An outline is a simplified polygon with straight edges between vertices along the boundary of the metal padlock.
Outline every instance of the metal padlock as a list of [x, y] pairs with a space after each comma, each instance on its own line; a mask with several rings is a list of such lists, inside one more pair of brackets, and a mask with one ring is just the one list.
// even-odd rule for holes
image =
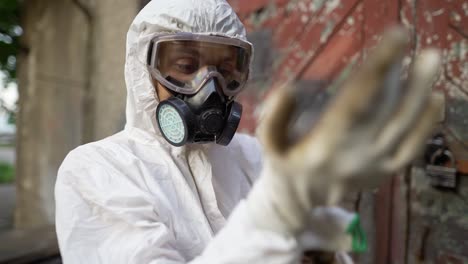
[[[435, 187], [451, 188], [452, 189], [456, 188], [457, 182], [457, 170], [455, 165], [455, 161], [450, 151], [446, 150], [440, 149], [440, 151], [436, 151], [432, 156], [430, 160], [430, 164], [426, 165], [426, 172], [430, 179], [430, 184]], [[445, 166], [441, 165], [435, 165], [435, 159], [441, 156], [445, 156], [449, 158], [450, 163], [450, 167]]]

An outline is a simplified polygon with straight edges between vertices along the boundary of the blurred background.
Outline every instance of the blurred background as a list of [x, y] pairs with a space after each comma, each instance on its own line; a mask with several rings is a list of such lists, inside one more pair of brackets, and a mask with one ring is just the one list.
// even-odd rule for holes
[[[387, 26], [398, 23], [405, 25], [411, 31], [411, 45], [403, 62], [406, 67], [422, 48], [437, 47], [443, 51], [443, 70], [434, 88], [444, 92], [445, 108], [441, 116], [441, 125], [428, 145], [423, 157], [376, 192], [352, 194], [342, 205], [360, 213], [370, 244], [368, 252], [355, 257], [358, 263], [468, 263], [468, 153], [468, 0], [229, 0], [248, 29], [249, 37], [256, 49], [252, 81], [240, 97], [244, 110], [240, 131], [254, 133], [261, 102], [268, 92], [290, 78], [323, 94], [333, 93], [325, 87], [333, 79], [346, 77], [354, 66], [361, 62]], [[104, 138], [122, 129], [125, 123], [125, 101], [126, 91], [123, 77], [126, 32], [134, 16], [148, 1], [134, 0], [0, 0], [0, 263], [60, 263], [54, 229], [54, 184], [58, 167], [68, 152], [79, 145]]]

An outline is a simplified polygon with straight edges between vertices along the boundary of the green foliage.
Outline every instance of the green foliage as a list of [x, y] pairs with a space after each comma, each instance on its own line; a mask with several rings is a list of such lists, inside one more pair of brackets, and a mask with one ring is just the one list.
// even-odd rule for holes
[[0, 70], [6, 74], [5, 81], [6, 85], [11, 82], [16, 81], [16, 58], [19, 48], [19, 37], [22, 33], [22, 29], [19, 25], [19, 7], [18, 0], [1, 0], [0, 3]]
[[15, 111], [10, 110], [9, 113], [8, 117], [7, 124], [13, 125], [16, 124], [16, 119], [17, 119]]
[[12, 183], [14, 180], [15, 175], [15, 171], [14, 166], [4, 163], [0, 163], [0, 184], [7, 183]]
[[[0, 72], [4, 73], [4, 77], [3, 84], [6, 86], [12, 82], [16, 82], [16, 68], [17, 56], [19, 49], [19, 38], [22, 33], [22, 29], [19, 25], [19, 0], [0, 0]], [[8, 122], [11, 124], [15, 123], [15, 109], [7, 109], [3, 102], [0, 107], [9, 114], [9, 118]], [[2, 176], [4, 175], [0, 175], [0, 181]]]

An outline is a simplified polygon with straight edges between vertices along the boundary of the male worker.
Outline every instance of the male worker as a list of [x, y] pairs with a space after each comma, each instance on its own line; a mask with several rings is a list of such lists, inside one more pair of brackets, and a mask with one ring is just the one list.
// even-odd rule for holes
[[[235, 99], [248, 79], [253, 52], [251, 44], [246, 40], [244, 27], [225, 0], [156, 0], [151, 2], [137, 15], [128, 32], [125, 74], [128, 92], [126, 113], [127, 123], [123, 131], [103, 140], [82, 146], [70, 152], [60, 168], [56, 185], [56, 226], [61, 253], [65, 263], [293, 263], [301, 260], [303, 251], [309, 249], [343, 252], [354, 249], [356, 240], [349, 231], [354, 216], [333, 206], [346, 191], [376, 186], [382, 179], [408, 163], [431, 130], [437, 108], [433, 99], [427, 95], [431, 77], [437, 68], [438, 55], [428, 51], [417, 61], [404, 100], [399, 95], [390, 103], [386, 100], [390, 93], [385, 89], [389, 70], [401, 58], [404, 47], [404, 34], [398, 30], [391, 33], [385, 42], [354, 77], [347, 81], [310, 132], [293, 142], [289, 140], [287, 127], [295, 109], [294, 89], [281, 89], [272, 96], [260, 132], [265, 154], [264, 161], [257, 140], [246, 135], [235, 134], [242, 108]], [[377, 98], [381, 104], [375, 108]]]

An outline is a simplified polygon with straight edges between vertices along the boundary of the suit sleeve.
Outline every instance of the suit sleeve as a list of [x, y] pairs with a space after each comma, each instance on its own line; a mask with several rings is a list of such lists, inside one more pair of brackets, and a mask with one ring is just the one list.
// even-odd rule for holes
[[178, 246], [172, 229], [166, 224], [164, 212], [158, 209], [157, 199], [149, 193], [133, 185], [117, 171], [100, 164], [88, 156], [69, 155], [60, 168], [55, 188], [56, 204], [56, 228], [62, 257], [65, 264], [82, 263], [175, 263], [295, 263], [300, 254], [296, 238], [284, 237], [274, 233], [257, 230], [248, 215], [245, 204], [242, 200], [231, 215], [225, 227], [215, 236], [204, 250], [195, 259], [185, 259], [184, 254]]

